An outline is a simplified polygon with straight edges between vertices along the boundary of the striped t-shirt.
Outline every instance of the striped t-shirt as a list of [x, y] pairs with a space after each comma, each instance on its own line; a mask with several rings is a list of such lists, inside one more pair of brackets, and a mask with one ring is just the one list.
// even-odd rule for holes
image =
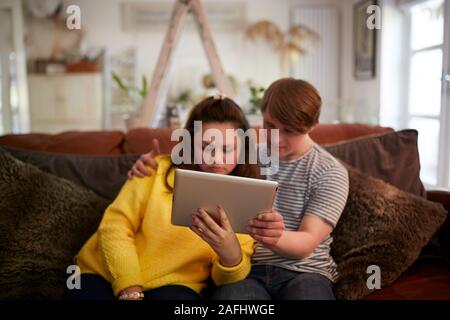
[[[319, 217], [329, 224], [334, 228], [341, 214], [346, 203], [348, 192], [348, 172], [334, 157], [315, 143], [312, 148], [298, 159], [291, 161], [280, 161], [278, 170], [275, 174], [268, 176], [268, 180], [278, 181], [278, 189], [274, 204], [274, 208], [284, 217], [285, 229], [291, 231], [297, 230], [304, 215], [313, 215]], [[330, 246], [332, 242], [331, 234], [318, 245], [311, 255], [300, 260], [283, 258], [256, 241], [253, 259], [253, 265], [269, 264], [300, 272], [312, 272], [322, 274], [334, 282], [337, 280], [336, 264], [330, 254]]]

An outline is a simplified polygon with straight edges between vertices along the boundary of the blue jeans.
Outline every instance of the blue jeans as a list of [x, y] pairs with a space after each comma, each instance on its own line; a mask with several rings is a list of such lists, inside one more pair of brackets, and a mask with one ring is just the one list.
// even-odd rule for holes
[[[102, 277], [96, 274], [82, 274], [80, 279], [81, 289], [65, 289], [63, 300], [116, 300], [110, 283]], [[144, 291], [144, 300], [197, 300], [201, 299], [201, 296], [193, 290], [188, 287], [180, 285], [168, 285], [150, 290]]]
[[335, 296], [333, 290], [333, 283], [326, 277], [317, 273], [296, 272], [279, 267], [270, 265], [262, 265], [260, 266], [253, 266], [249, 276], [244, 280], [231, 284], [219, 287], [213, 292], [212, 299], [219, 300], [268, 300], [272, 299], [279, 300], [335, 300]]

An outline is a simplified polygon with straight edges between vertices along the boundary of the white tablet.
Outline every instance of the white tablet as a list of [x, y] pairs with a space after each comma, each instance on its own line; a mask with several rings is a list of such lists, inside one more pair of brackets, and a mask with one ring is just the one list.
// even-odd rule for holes
[[201, 172], [192, 170], [176, 169], [175, 174], [171, 221], [173, 225], [188, 226], [192, 225], [192, 213], [196, 212], [198, 208], [203, 208], [207, 212], [217, 221], [216, 210], [216, 205], [221, 205], [224, 209], [228, 216], [234, 231], [240, 233], [248, 233], [246, 229], [248, 220], [255, 217], [261, 212], [270, 210], [272, 208], [277, 188], [277, 182], [257, 179]]

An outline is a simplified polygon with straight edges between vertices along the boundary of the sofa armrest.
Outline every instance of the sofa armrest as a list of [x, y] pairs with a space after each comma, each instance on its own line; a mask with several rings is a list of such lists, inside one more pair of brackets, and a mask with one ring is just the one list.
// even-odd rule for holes
[[447, 216], [446, 220], [440, 228], [436, 233], [439, 239], [441, 244], [450, 255], [450, 195], [450, 189], [437, 189], [435, 190], [427, 190], [426, 194], [428, 200], [435, 202], [441, 203], [447, 211]]
[[436, 189], [432, 190], [427, 190], [426, 195], [428, 200], [441, 203], [449, 212], [450, 208], [450, 189]]

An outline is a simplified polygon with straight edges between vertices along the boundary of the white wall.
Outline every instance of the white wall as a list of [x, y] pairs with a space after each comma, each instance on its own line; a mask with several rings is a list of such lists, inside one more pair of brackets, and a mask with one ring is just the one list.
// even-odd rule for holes
[[[65, 2], [80, 5], [82, 17], [82, 27], [85, 31], [88, 45], [99, 47], [107, 47], [111, 54], [116, 54], [128, 47], [136, 47], [140, 71], [150, 77], [153, 71], [166, 30], [157, 29], [142, 33], [129, 34], [120, 29], [120, 4], [122, 0], [69, 0]], [[278, 55], [271, 50], [268, 45], [260, 41], [253, 43], [245, 40], [242, 33], [232, 33], [213, 30], [214, 39], [226, 73], [232, 74], [242, 83], [250, 80], [259, 85], [267, 86], [280, 76]], [[174, 60], [170, 93], [174, 94], [186, 88], [186, 84], [191, 84], [191, 88], [198, 94], [202, 92], [201, 77], [210, 71], [205, 55], [198, 36], [195, 30], [189, 29], [184, 31], [180, 38], [179, 47]], [[285, 30], [289, 27], [291, 18], [291, 8], [295, 6], [314, 6], [331, 5], [340, 6], [343, 0], [227, 0], [245, 4], [247, 23], [265, 19], [273, 21]], [[238, 96], [238, 102], [245, 104], [248, 98], [248, 93], [246, 89], [242, 89]], [[206, 4], [216, 0], [203, 0]], [[156, 2], [161, 0], [144, 0]]]
[[[339, 82], [340, 101], [337, 113], [341, 113], [341, 120], [349, 122], [377, 122], [380, 105], [380, 50], [381, 38], [379, 33], [377, 47], [377, 65], [376, 78], [372, 80], [354, 80], [353, 73], [352, 15], [354, 0], [227, 0], [244, 4], [248, 23], [264, 19], [268, 19], [275, 22], [282, 28], [287, 29], [291, 18], [291, 8], [298, 5], [307, 6], [335, 5], [340, 8], [340, 59]], [[136, 47], [140, 73], [151, 77], [166, 32], [158, 29], [142, 33], [126, 33], [120, 27], [120, 4], [124, 0], [63, 0], [68, 4], [78, 4], [81, 9], [82, 28], [86, 33], [87, 45], [108, 48], [110, 54], [116, 54], [129, 47]], [[242, 84], [251, 79], [256, 84], [267, 86], [280, 76], [278, 56], [263, 42], [251, 43], [245, 40], [242, 33], [230, 32], [220, 32], [213, 30], [214, 39], [226, 73], [234, 75]], [[185, 30], [180, 39], [179, 47], [175, 58], [170, 93], [174, 95], [187, 88], [198, 94], [202, 93], [201, 77], [210, 71], [198, 34], [193, 30]], [[238, 95], [238, 102], [242, 104], [248, 103], [248, 91], [244, 88]], [[146, 2], [159, 0], [132, 0]], [[203, 0], [203, 2], [211, 2], [216, 0]]]
[[305, 25], [318, 33], [320, 40], [313, 43], [306, 42], [303, 46], [306, 50], [306, 54], [301, 56], [292, 68], [292, 76], [304, 79], [310, 82], [319, 90], [322, 100], [322, 108], [320, 118], [320, 122], [325, 123], [334, 122], [339, 120], [339, 106], [341, 105], [340, 84], [340, 63], [341, 59], [340, 54], [341, 49], [340, 16], [340, 8], [334, 4], [328, 5], [305, 5], [293, 6], [291, 10], [292, 14], [292, 23]]
[[[128, 47], [136, 47], [140, 72], [151, 77], [154, 69], [166, 30], [149, 30], [145, 33], [138, 33], [132, 34], [122, 31], [120, 23], [120, 4], [123, 0], [70, 0], [70, 3], [79, 5], [81, 9], [82, 27], [86, 32], [87, 45], [107, 47], [111, 54], [116, 54]], [[251, 43], [245, 40], [242, 33], [217, 31], [213, 30], [214, 39], [226, 73], [234, 76], [241, 82], [251, 80], [260, 85], [266, 86], [279, 77], [278, 58], [264, 43]], [[198, 35], [195, 29], [183, 30], [174, 61], [171, 88], [171, 93], [175, 94], [189, 85], [198, 94], [202, 91], [201, 78], [204, 74], [211, 72]], [[284, 28], [289, 25], [289, 0], [243, 0], [246, 9], [247, 21], [251, 22], [263, 19], [270, 19]], [[206, 0], [202, 2], [210, 2], [215, 0]], [[237, 2], [243, 2], [239, 0], [230, 0]]]
[[379, 115], [380, 125], [392, 127], [396, 129], [407, 126], [401, 122], [405, 119], [400, 115], [406, 108], [407, 83], [408, 79], [407, 75], [408, 73], [406, 60], [403, 49], [407, 41], [404, 36], [406, 33], [406, 23], [404, 13], [397, 5], [395, 0], [384, 0], [383, 5], [381, 49], [380, 94], [380, 111]]
[[358, 0], [340, 0], [342, 11], [342, 34], [341, 87], [342, 100], [341, 105], [342, 120], [348, 122], [361, 122], [374, 124], [378, 122], [378, 115], [380, 104], [380, 53], [381, 37], [379, 32], [377, 36], [376, 70], [374, 79], [366, 80], [356, 80], [353, 75], [354, 71], [353, 61], [354, 57], [353, 52], [353, 32], [352, 28], [353, 22], [353, 5]]

